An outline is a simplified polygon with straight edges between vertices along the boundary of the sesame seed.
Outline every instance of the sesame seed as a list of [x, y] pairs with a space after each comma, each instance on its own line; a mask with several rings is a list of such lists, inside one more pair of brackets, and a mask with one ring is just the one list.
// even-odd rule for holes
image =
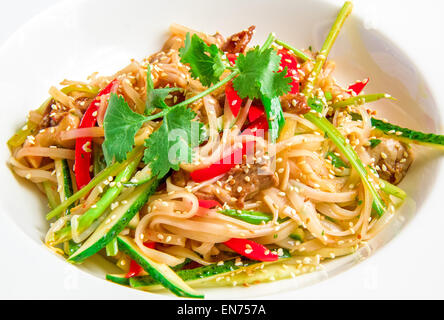
[[83, 144], [82, 148], [84, 152], [88, 153], [92, 152], [92, 151], [91, 147], [90, 149], [91, 141], [88, 141], [84, 144]]
[[111, 209], [112, 210], [113, 210], [119, 206], [119, 202], [117, 201], [113, 203], [112, 203], [110, 207]]

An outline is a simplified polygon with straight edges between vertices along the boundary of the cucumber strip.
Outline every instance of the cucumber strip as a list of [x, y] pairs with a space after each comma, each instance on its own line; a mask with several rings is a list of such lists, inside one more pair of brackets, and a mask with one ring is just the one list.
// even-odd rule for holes
[[[223, 262], [225, 264], [213, 264], [192, 269], [178, 270], [177, 274], [182, 280], [187, 282], [192, 286], [197, 280], [206, 279], [210, 279], [226, 274], [228, 274], [241, 268], [260, 263], [257, 261], [249, 260], [236, 262], [234, 259]], [[159, 281], [150, 276], [141, 276], [137, 277], [130, 278], [130, 285], [131, 287], [144, 290], [149, 287], [157, 289], [161, 288]]]
[[[267, 262], [265, 263], [248, 259], [241, 260], [237, 259], [225, 260], [223, 264], [213, 264], [192, 269], [179, 270], [177, 271], [178, 276], [188, 283], [193, 286], [199, 283], [205, 283], [219, 277], [230, 274], [240, 269], [245, 269], [250, 266], [266, 264], [272, 264], [277, 262]], [[144, 290], [148, 287], [156, 289], [161, 289], [159, 282], [148, 275], [149, 276], [144, 276], [134, 277], [130, 279], [130, 283], [131, 287]], [[286, 261], [291, 258], [292, 258], [290, 253], [287, 249], [283, 249], [283, 254], [279, 257], [279, 261]]]
[[261, 223], [266, 223], [272, 220], [272, 215], [270, 214], [258, 211], [241, 210], [229, 209], [222, 209], [224, 210], [219, 210], [218, 212], [223, 214], [246, 222], [251, 224], [258, 225], [263, 224]]
[[60, 204], [60, 197], [58, 193], [56, 191], [57, 187], [55, 184], [48, 181], [46, 181], [42, 183], [42, 185], [47, 197], [49, 206], [52, 210]]
[[298, 241], [303, 242], [305, 237], [305, 233], [303, 229], [301, 228], [297, 228], [288, 236], [292, 239]]
[[[218, 211], [218, 212], [223, 214], [246, 222], [251, 224], [258, 225], [270, 222], [273, 218], [272, 214], [262, 212], [258, 211], [245, 210], [223, 209]], [[282, 223], [288, 220], [290, 218], [287, 217], [283, 218], [279, 218], [277, 223]]]
[[221, 276], [196, 283], [196, 287], [210, 287], [233, 286], [241, 285], [245, 286], [285, 279], [306, 273], [312, 272], [316, 270], [316, 264], [288, 264], [274, 263], [276, 264], [265, 265], [262, 269], [260, 265], [253, 268], [248, 268], [245, 270], [241, 270], [238, 272], [234, 272], [225, 276]]
[[122, 285], [129, 285], [129, 280], [130, 279], [126, 278], [126, 274], [106, 274], [106, 280], [108, 280], [115, 283]]
[[97, 175], [106, 168], [106, 163], [104, 158], [102, 149], [101, 145], [97, 144], [98, 143], [93, 143], [93, 173], [95, 177]]
[[[73, 190], [70, 171], [66, 158], [61, 160], [55, 160], [56, 175], [58, 183], [58, 189], [60, 196], [60, 201], [64, 201], [73, 195]], [[68, 212], [73, 205], [72, 203], [67, 209]]]
[[[69, 198], [73, 193], [73, 188], [70, 169], [68, 163], [66, 159], [62, 159], [60, 160], [55, 160], [56, 175], [58, 183], [58, 188], [60, 199], [62, 202]], [[80, 245], [71, 240], [67, 240], [69, 241], [64, 242], [64, 251], [68, 256], [74, 253], [80, 246]], [[65, 210], [64, 215], [70, 215], [70, 210], [73, 206], [73, 204]], [[69, 221], [67, 225], [70, 225]]]
[[94, 232], [82, 245], [75, 253], [68, 258], [68, 261], [79, 263], [101, 250], [109, 243], [127, 226], [129, 222], [148, 200], [150, 196], [154, 193], [158, 185], [158, 180], [154, 178], [152, 182], [138, 187], [115, 209], [110, 212], [108, 216], [97, 228]]
[[129, 182], [125, 183], [124, 182], [124, 186], [129, 187], [141, 185], [151, 180], [153, 176], [149, 165], [146, 165], [143, 169], [139, 170]]
[[387, 135], [392, 136], [397, 139], [406, 141], [437, 148], [444, 149], [444, 135], [439, 135], [431, 133], [425, 133], [398, 126], [384, 121], [379, 119], [371, 118], [371, 123], [374, 128], [378, 130]]
[[128, 228], [135, 230], [137, 226], [140, 220], [140, 217], [138, 212], [131, 220], [128, 225]]
[[170, 267], [165, 264], [158, 263], [143, 254], [143, 253], [136, 244], [133, 239], [123, 236], [117, 236], [119, 249], [130, 256], [134, 260], [147, 272], [151, 275], [152, 278], [158, 281], [166, 288], [178, 296], [182, 297], [203, 298], [204, 296], [193, 289], [186, 284]]
[[[81, 215], [79, 219], [78, 232], [81, 233], [87, 229], [96, 220], [101, 216], [104, 212], [120, 194], [124, 187], [122, 183], [128, 180], [132, 175], [136, 169], [141, 159], [142, 155], [143, 154], [139, 154], [136, 158], [132, 160], [126, 168], [116, 176], [115, 181], [114, 180], [115, 185], [111, 187], [107, 190], [99, 201], [82, 215]], [[72, 238], [71, 227], [65, 227], [55, 233], [53, 243], [56, 244]]]
[[[375, 129], [380, 131], [384, 134], [407, 143], [414, 143], [440, 149], [444, 149], [444, 135], [440, 135], [431, 133], [425, 133], [407, 128], [404, 128], [397, 125], [386, 122], [382, 120], [371, 117], [371, 123], [374, 128]], [[381, 140], [375, 139], [370, 140], [372, 148], [379, 144]], [[352, 120], [360, 120], [363, 118], [358, 114], [352, 114], [353, 117], [356, 117]]]
[[90, 183], [74, 194], [69, 198], [47, 214], [46, 217], [47, 220], [57, 217], [67, 208], [72, 204], [84, 196], [96, 186], [110, 176], [114, 175], [123, 170], [137, 157], [143, 155], [143, 146], [132, 149], [134, 150], [128, 154], [127, 159], [121, 163], [115, 163], [105, 169], [92, 179]]
[[192, 262], [192, 260], [188, 258], [185, 258], [184, 262], [181, 263], [175, 266], [174, 266], [170, 268], [174, 271], [180, 270], [191, 262]]
[[[244, 261], [236, 265], [235, 259], [227, 261], [222, 265], [214, 264], [193, 269], [177, 271], [177, 274], [181, 277], [190, 285], [197, 288], [210, 287], [216, 287], [239, 284], [255, 284], [259, 282], [265, 282], [288, 278], [305, 273], [313, 271], [310, 267], [313, 260], [309, 260], [309, 262], [304, 262], [304, 257], [332, 258], [332, 251], [336, 257], [347, 255], [356, 251], [353, 247], [347, 247], [345, 248], [325, 248], [298, 256], [285, 256], [274, 262], [261, 262], [250, 260]], [[149, 276], [140, 276], [129, 279], [130, 286], [140, 290], [151, 291], [155, 291], [163, 289], [161, 285], [154, 279]]]
[[118, 247], [117, 238], [113, 238], [106, 246], [106, 255], [109, 256], [116, 256], [118, 253]]

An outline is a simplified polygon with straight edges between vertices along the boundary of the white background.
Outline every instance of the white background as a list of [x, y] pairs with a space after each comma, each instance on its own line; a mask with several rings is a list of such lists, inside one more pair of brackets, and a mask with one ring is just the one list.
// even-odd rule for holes
[[[426, 228], [429, 222], [416, 216], [414, 221], [405, 228], [402, 233], [389, 243], [386, 248], [358, 266], [342, 274], [304, 290], [304, 297], [299, 293], [284, 293], [270, 297], [279, 299], [306, 298], [435, 298], [444, 299], [444, 265], [442, 257], [442, 249], [436, 252], [436, 256], [422, 254], [422, 247], [431, 245], [424, 239], [415, 239], [415, 228]], [[429, 82], [441, 107], [444, 108], [441, 96], [444, 82], [440, 78], [444, 70], [443, 54], [444, 50], [444, 19], [442, 15], [444, 8], [444, 1], [436, 0], [415, 0], [411, 1], [391, 0], [355, 0], [355, 11], [366, 12], [368, 26], [384, 31], [397, 45], [403, 49], [423, 72], [426, 79], [435, 79]], [[85, 292], [77, 288], [77, 284], [90, 279], [84, 274], [77, 275], [69, 265], [64, 268], [53, 266], [62, 270], [57, 278], [65, 281], [63, 293], [37, 289], [51, 285], [46, 278], [33, 277], [32, 262], [39, 259], [39, 255], [32, 252], [32, 248], [25, 251], [26, 259], [21, 260], [16, 254], [22, 250], [10, 242], [18, 231], [13, 225], [10, 229], [0, 231], [0, 240], [2, 251], [0, 272], [5, 277], [28, 277], [27, 286], [0, 286], [0, 298], [100, 298], [93, 292]], [[0, 0], [1, 5], [0, 16], [0, 46], [18, 28], [32, 17], [61, 0], [16, 0], [12, 1]], [[424, 210], [430, 210], [439, 215], [443, 214], [439, 196], [440, 190], [434, 190], [436, 201], [430, 202]], [[96, 285], [110, 290], [101, 290], [101, 298], [112, 298], [113, 285], [100, 281]], [[20, 264], [27, 260], [28, 271]], [[400, 241], [409, 245], [399, 246]], [[393, 253], [400, 259], [392, 259]], [[433, 244], [439, 249], [442, 244]], [[0, 225], [4, 225], [2, 219], [0, 215]], [[341, 1], [332, 0], [340, 5]], [[27, 274], [16, 274], [20, 271]], [[392, 250], [396, 245], [397, 251]], [[383, 262], [390, 260], [389, 264]]]

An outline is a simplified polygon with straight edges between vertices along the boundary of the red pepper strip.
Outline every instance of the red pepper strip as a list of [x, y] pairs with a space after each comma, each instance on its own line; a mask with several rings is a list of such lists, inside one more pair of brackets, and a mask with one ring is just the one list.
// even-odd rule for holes
[[232, 65], [234, 65], [236, 60], [238, 56], [239, 55], [237, 55], [233, 53], [227, 53], [226, 56], [229, 61]]
[[149, 248], [151, 249], [155, 249], [156, 246], [156, 242], [148, 241], [143, 243], [144, 246]]
[[273, 253], [268, 249], [264, 246], [251, 240], [237, 238], [233, 238], [223, 243], [228, 247], [239, 254], [253, 260], [261, 261], [265, 262], [278, 260], [279, 256], [275, 253]]
[[225, 88], [225, 92], [228, 103], [230, 107], [231, 111], [236, 118], [238, 114], [242, 104], [242, 100], [237, 93], [233, 87], [231, 80], [226, 86]]
[[[130, 265], [129, 271], [128, 272], [125, 276], [125, 278], [129, 278], [137, 276], [141, 274], [143, 270], [143, 269], [135, 260], [131, 260]], [[156, 242], [152, 242], [148, 241], [143, 243], [144, 246], [155, 250]]]
[[[255, 142], [248, 142], [243, 144], [242, 148], [234, 150], [234, 152], [220, 160], [219, 162], [211, 164], [209, 167], [193, 171], [189, 174], [192, 180], [199, 183], [216, 177], [223, 174], [227, 172], [237, 164], [239, 164], [243, 157], [247, 152], [250, 148], [250, 145]], [[251, 134], [256, 136], [262, 131], [268, 130], [268, 122], [264, 115], [262, 116], [247, 127], [242, 134]]]
[[132, 260], [131, 259], [130, 266], [128, 273], [125, 276], [125, 278], [129, 278], [134, 277], [140, 274], [143, 270], [143, 269], [136, 261]]
[[237, 164], [240, 164], [242, 158], [246, 149], [244, 146], [241, 148], [236, 150], [231, 154], [225, 157], [218, 162], [212, 164], [206, 168], [196, 170], [190, 173], [190, 176], [192, 180], [199, 183], [216, 177], [223, 174], [227, 172]]
[[199, 207], [209, 209], [216, 207], [220, 207], [221, 206], [219, 202], [215, 200], [202, 200], [198, 199]]
[[369, 78], [367, 78], [361, 81], [358, 81], [348, 87], [348, 90], [352, 90], [356, 95], [359, 95], [364, 88], [367, 84], [369, 82]]
[[[91, 179], [90, 175], [92, 140], [90, 137], [76, 138], [75, 159], [74, 169], [77, 186], [79, 190], [89, 183]], [[87, 128], [96, 126], [98, 109], [100, 104], [100, 97], [111, 92], [116, 92], [119, 84], [119, 80], [115, 79], [101, 91], [93, 101], [85, 112], [78, 128]]]
[[289, 93], [294, 94], [299, 93], [299, 85], [298, 72], [297, 74], [298, 68], [298, 64], [297, 60], [295, 56], [289, 53], [290, 52], [286, 49], [282, 49], [278, 51], [278, 55], [282, 56], [281, 57], [281, 61], [280, 65], [283, 69], [287, 66], [287, 77], [288, 77], [292, 78], [292, 82], [290, 83], [291, 87], [291, 89]]
[[201, 199], [198, 200], [199, 206], [198, 210], [196, 214], [196, 215], [204, 217], [208, 215], [210, 211], [209, 210], [216, 207], [221, 207], [221, 205], [218, 201], [214, 200], [199, 200]]
[[252, 122], [259, 118], [260, 117], [265, 113], [264, 109], [262, 105], [258, 106], [254, 105], [251, 105], [248, 115], [249, 121]]
[[249, 135], [258, 136], [258, 134], [261, 134], [261, 136], [264, 136], [269, 127], [268, 126], [268, 121], [265, 115], [262, 115], [262, 116], [258, 118], [254, 121], [250, 123], [246, 129], [242, 132], [242, 135]]

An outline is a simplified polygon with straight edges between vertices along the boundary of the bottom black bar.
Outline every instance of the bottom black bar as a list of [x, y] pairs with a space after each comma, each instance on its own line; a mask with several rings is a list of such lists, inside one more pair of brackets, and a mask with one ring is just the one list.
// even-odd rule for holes
[[[399, 317], [404, 311], [412, 312], [416, 307], [412, 301], [395, 301], [391, 300], [377, 301], [340, 300], [342, 301], [327, 300], [323, 301], [309, 300], [208, 300], [201, 301], [191, 300], [162, 300], [118, 301], [114, 300], [102, 301], [46, 301], [31, 301], [0, 301], [0, 307], [4, 310], [10, 309], [22, 315], [29, 311], [35, 319], [40, 312], [42, 316], [55, 315], [64, 316], [79, 312], [76, 318], [80, 320], [96, 317], [103, 319], [109, 315], [111, 320], [123, 317], [122, 319], [188, 319], [285, 319], [299, 320], [303, 317], [317, 318], [341, 315], [341, 319], [347, 319], [349, 315], [355, 318], [365, 310], [384, 311], [384, 315], [395, 314]], [[439, 303], [434, 305], [441, 309], [442, 301], [434, 301]], [[427, 310], [431, 311], [430, 306], [427, 306]], [[423, 305], [417, 307], [423, 309]]]

